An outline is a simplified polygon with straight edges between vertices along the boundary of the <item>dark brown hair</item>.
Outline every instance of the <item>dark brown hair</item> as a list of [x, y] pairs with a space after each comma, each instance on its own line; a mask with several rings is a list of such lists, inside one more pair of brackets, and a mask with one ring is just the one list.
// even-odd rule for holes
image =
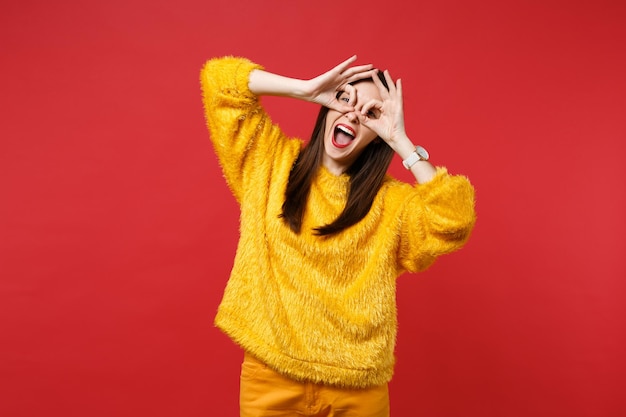
[[[350, 177], [347, 201], [343, 210], [337, 218], [329, 224], [314, 228], [316, 234], [322, 236], [329, 236], [339, 233], [362, 220], [368, 213], [383, 182], [388, 168], [395, 152], [381, 139], [377, 136], [361, 153], [345, 173]], [[281, 215], [283, 219], [295, 233], [300, 233], [305, 209], [312, 183], [321, 165], [324, 151], [324, 138], [326, 119], [329, 108], [321, 107], [309, 142], [302, 150], [298, 156], [290, 173]], [[378, 76], [388, 90], [387, 84], [383, 74], [379, 71]], [[369, 78], [356, 82], [373, 81]]]

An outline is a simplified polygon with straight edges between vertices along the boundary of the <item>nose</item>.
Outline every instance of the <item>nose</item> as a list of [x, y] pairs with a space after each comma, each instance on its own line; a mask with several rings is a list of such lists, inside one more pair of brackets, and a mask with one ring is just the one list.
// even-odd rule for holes
[[345, 114], [345, 117], [352, 123], [356, 123], [358, 122], [358, 118], [355, 112], [356, 111], [350, 111]]

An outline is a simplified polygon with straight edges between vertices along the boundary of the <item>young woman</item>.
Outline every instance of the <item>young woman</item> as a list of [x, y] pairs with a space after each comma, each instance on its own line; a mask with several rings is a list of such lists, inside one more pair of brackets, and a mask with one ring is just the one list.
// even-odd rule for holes
[[[393, 373], [396, 330], [395, 280], [404, 271], [417, 272], [427, 268], [438, 256], [460, 248], [467, 241], [475, 221], [473, 188], [465, 177], [449, 175], [446, 169], [429, 164], [426, 149], [415, 145], [405, 132], [401, 83], [367, 65], [354, 66], [355, 56], [310, 81], [276, 75], [245, 59], [228, 57], [209, 60], [200, 74], [207, 125], [225, 177], [241, 209], [240, 237], [233, 268], [214, 323], [245, 351], [241, 377], [240, 407], [242, 416], [344, 415], [385, 416], [389, 414], [387, 384]], [[309, 143], [287, 137], [260, 106], [259, 97], [265, 95], [286, 96], [322, 105]], [[416, 178], [414, 185], [398, 181], [385, 174], [395, 152]]]

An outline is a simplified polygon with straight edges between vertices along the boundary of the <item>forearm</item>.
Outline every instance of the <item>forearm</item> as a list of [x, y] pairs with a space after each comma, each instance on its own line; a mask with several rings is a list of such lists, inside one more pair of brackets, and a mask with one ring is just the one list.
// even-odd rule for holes
[[251, 92], [259, 96], [266, 95], [292, 97], [293, 98], [302, 98], [304, 94], [303, 86], [305, 82], [302, 80], [279, 75], [262, 70], [256, 69], [250, 73], [248, 86]]
[[[410, 167], [410, 171], [415, 177], [418, 183], [421, 184], [428, 182], [436, 175], [436, 169], [429, 161], [420, 160]], [[393, 141], [390, 145], [395, 152], [399, 155], [402, 160], [404, 160], [410, 156], [415, 150], [415, 145], [406, 135], [402, 135], [401, 137]]]

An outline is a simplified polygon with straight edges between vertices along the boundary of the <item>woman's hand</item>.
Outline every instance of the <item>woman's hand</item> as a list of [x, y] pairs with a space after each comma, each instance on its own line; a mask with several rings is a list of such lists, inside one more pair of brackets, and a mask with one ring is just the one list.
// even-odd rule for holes
[[373, 99], [363, 104], [358, 110], [357, 114], [361, 123], [375, 132], [395, 150], [397, 141], [407, 139], [405, 128], [404, 119], [402, 89], [402, 83], [399, 78], [395, 84], [387, 70], [383, 73], [389, 89], [388, 91], [375, 73], [372, 77], [374, 83], [379, 89], [381, 100]]
[[[387, 90], [376, 74], [372, 78], [380, 93], [381, 100], [373, 99], [361, 105], [357, 105], [356, 113], [361, 124], [371, 129], [379, 135], [403, 160], [409, 157], [415, 150], [414, 144], [406, 134], [404, 120], [402, 89], [402, 83], [400, 79], [394, 83], [388, 71], [383, 72], [389, 90]], [[420, 185], [429, 181], [436, 175], [436, 168], [428, 161], [420, 161], [411, 166], [410, 170]]]
[[[354, 55], [330, 70], [312, 79], [304, 81], [302, 89], [299, 98], [342, 112], [355, 110], [353, 106], [356, 100], [356, 90], [350, 83], [366, 78], [375, 77], [373, 66], [370, 64], [352, 67], [351, 65], [358, 58]], [[337, 94], [343, 91], [349, 95], [349, 102], [336, 100]]]

